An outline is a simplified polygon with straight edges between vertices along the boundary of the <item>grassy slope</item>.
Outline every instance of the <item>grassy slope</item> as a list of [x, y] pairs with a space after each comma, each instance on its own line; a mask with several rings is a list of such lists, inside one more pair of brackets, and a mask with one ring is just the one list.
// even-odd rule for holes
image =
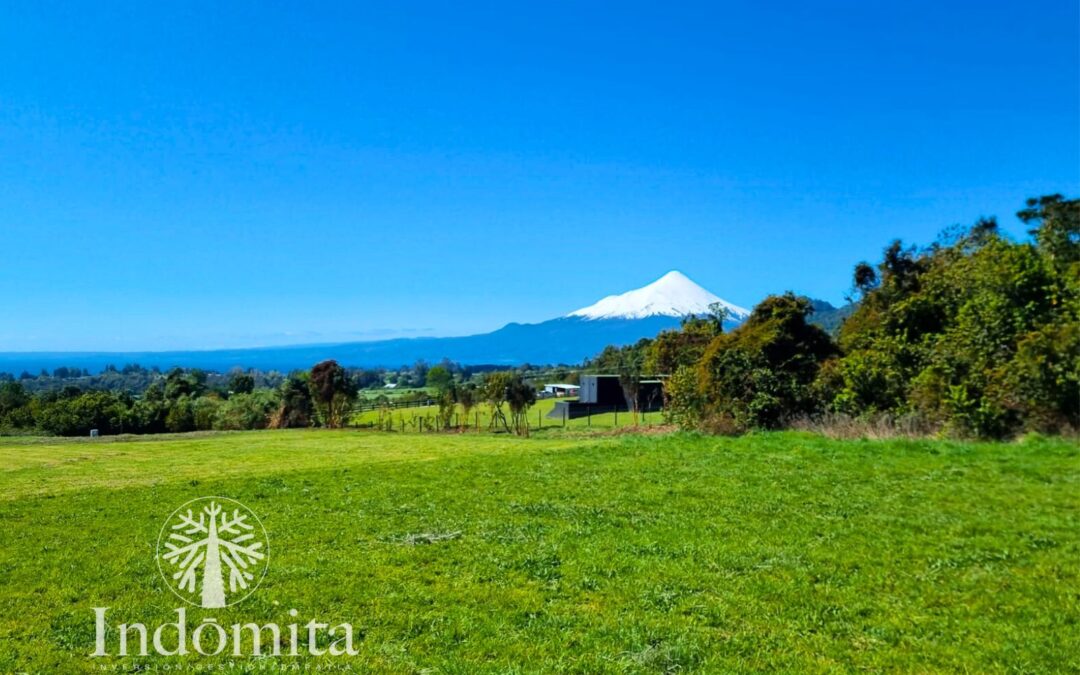
[[[301, 619], [350, 620], [364, 632], [358, 664], [378, 671], [582, 671], [911, 669], [1048, 671], [1080, 668], [1080, 451], [1065, 441], [982, 446], [941, 442], [837, 442], [792, 433], [719, 440], [693, 437], [532, 438], [391, 435], [357, 432], [257, 432], [116, 442], [0, 442], [0, 669], [66, 672], [92, 669], [92, 606], [109, 606], [115, 618], [155, 623], [171, 620], [178, 601], [162, 586], [152, 557], [158, 529], [172, 509], [192, 497], [219, 494], [242, 500], [260, 515], [269, 532], [272, 555], [269, 574], [257, 592], [239, 606], [211, 613], [223, 624], [251, 620], [289, 622], [286, 609], [299, 608]], [[409, 534], [452, 532], [461, 536], [429, 545], [410, 545]], [[207, 615], [192, 609], [192, 624]]]

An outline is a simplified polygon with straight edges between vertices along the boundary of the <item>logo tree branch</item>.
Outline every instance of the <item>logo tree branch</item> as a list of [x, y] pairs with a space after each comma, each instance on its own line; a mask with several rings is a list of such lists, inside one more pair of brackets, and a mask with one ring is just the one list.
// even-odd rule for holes
[[220, 608], [226, 606], [226, 596], [246, 589], [256, 581], [256, 574], [261, 574], [261, 564], [267, 557], [264, 544], [265, 534], [259, 524], [250, 522], [251, 515], [236, 508], [229, 514], [217, 500], [210, 500], [198, 509], [188, 508], [186, 512], [175, 514], [161, 553], [161, 559], [177, 570], [170, 576], [178, 591], [190, 594], [200, 593], [200, 605], [205, 608]]

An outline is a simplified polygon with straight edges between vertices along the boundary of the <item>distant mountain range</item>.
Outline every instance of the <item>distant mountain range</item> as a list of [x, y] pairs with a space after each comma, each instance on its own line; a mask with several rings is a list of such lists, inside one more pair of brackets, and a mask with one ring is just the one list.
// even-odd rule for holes
[[[466, 364], [518, 365], [523, 364], [575, 364], [597, 354], [608, 344], [625, 345], [679, 325], [683, 316], [707, 314], [715, 302], [726, 310], [725, 326], [730, 329], [748, 318], [749, 311], [720, 298], [675, 270], [644, 287], [604, 298], [598, 302], [558, 318], [534, 324], [511, 323], [493, 332], [463, 337], [425, 338], [405, 338], [377, 341], [197, 351], [135, 352], [0, 352], [0, 372], [37, 372], [62, 366], [84, 368], [97, 372], [110, 364], [119, 367], [130, 362], [163, 369], [175, 366], [194, 367], [223, 372], [235, 367], [285, 371], [307, 368], [330, 357], [349, 367], [397, 367], [413, 363], [420, 358], [432, 363], [446, 358]], [[813, 301], [823, 317], [837, 310], [827, 303]]]
[[816, 324], [835, 337], [844, 321], [855, 310], [856, 305], [852, 304], [836, 307], [824, 300], [810, 299], [813, 312], [810, 317], [810, 322]]

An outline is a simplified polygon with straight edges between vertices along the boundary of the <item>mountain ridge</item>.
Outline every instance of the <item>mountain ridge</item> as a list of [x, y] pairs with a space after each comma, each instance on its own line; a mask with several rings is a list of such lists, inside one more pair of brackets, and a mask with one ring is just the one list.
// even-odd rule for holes
[[606, 345], [624, 345], [678, 326], [685, 315], [709, 313], [709, 305], [718, 301], [729, 313], [725, 325], [730, 328], [744, 320], [749, 312], [718, 297], [675, 270], [646, 286], [606, 298], [564, 316], [537, 323], [510, 322], [491, 332], [459, 337], [415, 337], [359, 342], [346, 342], [229, 349], [109, 352], [0, 352], [0, 372], [31, 372], [62, 367], [76, 367], [99, 371], [110, 365], [137, 363], [145, 367], [195, 367], [223, 372], [237, 367], [285, 371], [309, 368], [319, 361], [332, 358], [347, 366], [396, 368], [422, 359], [433, 363], [445, 358], [469, 365], [576, 364], [600, 352]]

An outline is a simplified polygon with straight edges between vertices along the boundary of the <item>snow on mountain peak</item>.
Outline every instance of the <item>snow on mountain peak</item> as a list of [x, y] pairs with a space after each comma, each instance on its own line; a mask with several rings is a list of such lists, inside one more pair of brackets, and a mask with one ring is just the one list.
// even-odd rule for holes
[[636, 319], [654, 316], [668, 316], [677, 317], [707, 314], [712, 303], [720, 303], [728, 312], [728, 320], [742, 321], [749, 315], [749, 311], [724, 300], [703, 288], [678, 271], [671, 271], [649, 285], [618, 295], [609, 296], [590, 306], [571, 312], [568, 316], [589, 319]]

